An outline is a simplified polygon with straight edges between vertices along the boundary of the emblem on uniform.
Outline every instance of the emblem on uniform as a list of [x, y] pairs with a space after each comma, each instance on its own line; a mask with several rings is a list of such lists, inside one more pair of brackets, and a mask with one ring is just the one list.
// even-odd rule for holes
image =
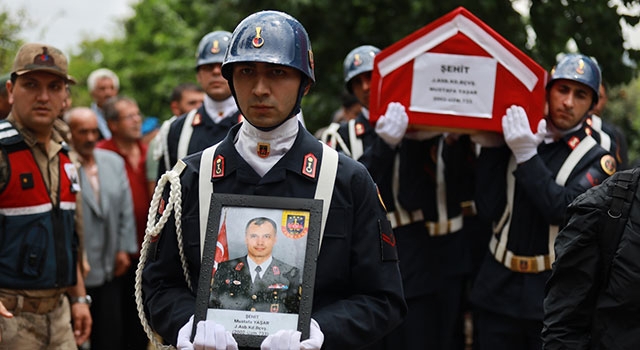
[[527, 260], [520, 260], [519, 263], [518, 270], [524, 272], [529, 271], [529, 261]]
[[359, 54], [355, 54], [354, 57], [353, 61], [353, 65], [356, 67], [360, 66], [363, 62], [362, 61]]
[[243, 270], [241, 269], [244, 267], [244, 263], [243, 262], [239, 262], [235, 267], [234, 269], [237, 271]]
[[219, 42], [218, 40], [214, 40], [212, 44], [211, 50], [209, 51], [213, 54], [216, 54], [220, 52]]
[[600, 161], [601, 167], [606, 174], [610, 176], [614, 174], [616, 171], [617, 166], [615, 160], [612, 156], [607, 154], [602, 157]]
[[224, 157], [221, 155], [219, 155], [214, 159], [212, 167], [213, 167], [212, 172], [212, 178], [219, 178], [224, 176]]
[[311, 178], [315, 178], [316, 174], [316, 171], [317, 159], [314, 154], [310, 153], [308, 153], [308, 154], [304, 156], [304, 160], [302, 169], [302, 173], [307, 176]]
[[265, 158], [269, 156], [270, 152], [270, 144], [268, 143], [259, 142], [257, 145], [257, 155], [262, 158]]
[[276, 276], [280, 275], [280, 271], [278, 266], [273, 266], [272, 269], [272, 274], [273, 272], [274, 276]]
[[365, 132], [365, 128], [363, 124], [361, 123], [356, 123], [355, 126], [355, 130], [356, 136], [360, 136], [364, 134]]
[[43, 66], [41, 65], [51, 66], [55, 66], [55, 62], [53, 57], [49, 55], [47, 46], [42, 48], [43, 49], [42, 53], [35, 56], [33, 62], [33, 64]]
[[282, 220], [281, 229], [284, 235], [289, 238], [294, 239], [298, 239], [304, 237], [308, 232], [309, 226], [309, 221], [310, 213], [307, 211], [294, 211], [284, 210], [282, 216]]
[[576, 136], [574, 136], [570, 138], [567, 143], [572, 150], [576, 148], [579, 144], [580, 143], [580, 139]]
[[202, 118], [200, 114], [201, 113], [196, 113], [192, 121], [192, 126], [197, 126], [201, 124], [202, 122]]
[[72, 193], [76, 193], [80, 192], [80, 188], [79, 177], [77, 171], [77, 169], [75, 165], [71, 163], [67, 163], [65, 164], [64, 165], [64, 169], [67, 176], [71, 184], [71, 191]]
[[576, 73], [581, 74], [581, 75], [584, 74], [584, 68], [585, 64], [583, 60], [581, 58], [578, 63], [578, 67], [576, 69]]
[[591, 136], [592, 134], [592, 129], [588, 127], [586, 127], [585, 130], [586, 135]]
[[262, 47], [264, 43], [264, 39], [261, 36], [261, 27], [256, 27], [256, 35], [252, 41], [252, 45], [256, 48], [258, 48]]
[[33, 175], [32, 173], [22, 173], [24, 174], [20, 174], [20, 181], [21, 187], [23, 190], [30, 189], [34, 188], [34, 184]]
[[270, 311], [272, 313], [277, 313], [279, 310], [279, 304], [271, 304]]
[[592, 125], [593, 122], [591, 117], [587, 117], [589, 118], [586, 118], [586, 122], [589, 126], [593, 126]]

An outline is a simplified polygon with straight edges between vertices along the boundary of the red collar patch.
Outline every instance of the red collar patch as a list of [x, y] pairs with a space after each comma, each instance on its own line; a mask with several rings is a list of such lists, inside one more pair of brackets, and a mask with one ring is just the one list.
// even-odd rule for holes
[[212, 165], [212, 178], [219, 178], [224, 177], [224, 169], [225, 165], [224, 162], [224, 158], [221, 154], [215, 157], [215, 158]]
[[302, 169], [302, 173], [308, 177], [314, 179], [316, 176], [317, 159], [313, 153], [308, 153], [308, 154], [304, 156], [303, 166]]

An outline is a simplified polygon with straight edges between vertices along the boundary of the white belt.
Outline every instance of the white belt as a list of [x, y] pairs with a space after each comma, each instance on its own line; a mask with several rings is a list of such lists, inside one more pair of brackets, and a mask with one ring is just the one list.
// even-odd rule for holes
[[499, 262], [512, 271], [522, 273], [537, 273], [549, 270], [551, 270], [552, 258], [549, 254], [545, 255], [527, 256], [518, 256], [503, 247], [504, 255], [501, 257], [496, 253], [502, 250], [497, 249], [498, 241], [495, 235], [493, 235], [489, 245], [489, 249], [496, 259]]
[[428, 230], [430, 236], [439, 236], [448, 234], [456, 232], [462, 229], [463, 225], [463, 215], [459, 215], [446, 221], [440, 222], [431, 222], [429, 221], [425, 222], [425, 225]]
[[387, 213], [387, 217], [391, 224], [392, 229], [395, 229], [397, 227], [405, 226], [416, 222], [423, 221], [424, 217], [421, 209], [418, 209], [411, 212], [406, 211], [400, 208], [395, 211]]

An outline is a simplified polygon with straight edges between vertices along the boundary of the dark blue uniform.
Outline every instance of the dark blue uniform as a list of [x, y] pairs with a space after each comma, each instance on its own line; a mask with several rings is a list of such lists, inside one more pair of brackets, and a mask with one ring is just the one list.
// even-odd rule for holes
[[[377, 197], [375, 185], [364, 167], [344, 156], [340, 156], [333, 194], [317, 266], [312, 316], [318, 323], [324, 335], [323, 349], [364, 349], [397, 326], [406, 312], [396, 251], [388, 242], [394, 241], [382, 204]], [[314, 198], [317, 179], [305, 175], [302, 170], [307, 155], [311, 153], [322, 163], [322, 144], [301, 126], [293, 146], [264, 177], [260, 177], [235, 150], [233, 140], [240, 127], [234, 127], [216, 151], [216, 156], [221, 154], [225, 158], [224, 176], [213, 178], [215, 192], [254, 195], [306, 198]], [[194, 313], [196, 294], [188, 289], [181, 266], [175, 234], [175, 225], [171, 218], [162, 231], [157, 246], [144, 270], [143, 285], [146, 309], [152, 326], [165, 340], [175, 344], [178, 331]], [[200, 158], [199, 153], [184, 158], [187, 168], [181, 174], [182, 194], [182, 228], [185, 252], [191, 274], [191, 283], [196, 287], [200, 269], [198, 189], [198, 177]]]
[[[519, 257], [544, 256], [544, 266], [534, 265], [521, 259], [509, 259], [497, 260], [491, 252], [486, 255], [472, 291], [472, 302], [476, 305], [477, 323], [480, 349], [541, 349], [540, 332], [542, 327], [544, 290], [545, 284], [550, 275], [550, 266], [553, 260], [549, 255], [549, 226], [563, 224], [567, 206], [576, 197], [591, 187], [599, 184], [615, 170], [615, 159], [597, 144], [578, 161], [563, 187], [555, 182], [555, 178], [574, 147], [585, 141], [586, 132], [582, 128], [566, 135], [557, 142], [539, 144], [537, 150], [538, 154], [529, 160], [517, 166], [515, 172], [515, 187], [511, 220], [506, 249]], [[483, 148], [477, 165], [478, 181], [476, 204], [480, 215], [497, 224], [504, 212], [507, 199], [507, 171], [511, 150], [506, 146], [494, 148]], [[503, 265], [507, 260], [514, 262], [511, 269]], [[501, 238], [499, 232], [495, 238]]]
[[[444, 136], [438, 136], [422, 141], [405, 138], [399, 147], [393, 148], [376, 135], [374, 128], [362, 113], [356, 118], [355, 135], [362, 141], [363, 153], [357, 160], [364, 164], [377, 184], [394, 226], [406, 300], [409, 307], [408, 313], [402, 325], [385, 339], [386, 349], [454, 349], [463, 347], [461, 316], [465, 275], [469, 269], [468, 250], [465, 244], [464, 225], [456, 229], [446, 229], [441, 232], [430, 223], [439, 222], [439, 212], [437, 196], [437, 169], [439, 144]], [[460, 140], [442, 144], [442, 160], [445, 165], [444, 182], [446, 189], [445, 205], [447, 218], [463, 220], [461, 203], [472, 199], [474, 182], [473, 169], [475, 156], [468, 136]], [[348, 122], [344, 122], [337, 131], [347, 146], [351, 146]], [[398, 176], [399, 187], [394, 191], [394, 176]], [[398, 171], [394, 170], [394, 162], [398, 162]], [[399, 215], [406, 215], [409, 219], [402, 220]], [[396, 208], [396, 201], [400, 204], [401, 208]]]
[[210, 307], [226, 309], [265, 312], [284, 313], [298, 313], [300, 303], [302, 276], [299, 269], [274, 258], [259, 280], [253, 282], [247, 261], [247, 256], [219, 263], [215, 274], [210, 299]]
[[[192, 154], [203, 150], [208, 147], [213, 145], [224, 139], [231, 128], [238, 123], [240, 112], [236, 112], [216, 124], [207, 113], [204, 104], [198, 109], [193, 122], [193, 132], [190, 139], [187, 154]], [[171, 166], [174, 166], [177, 162], [177, 151], [180, 135], [184, 126], [187, 113], [175, 120], [171, 125], [167, 138], [168, 153]], [[164, 156], [159, 160], [158, 173], [158, 178], [166, 172]]]

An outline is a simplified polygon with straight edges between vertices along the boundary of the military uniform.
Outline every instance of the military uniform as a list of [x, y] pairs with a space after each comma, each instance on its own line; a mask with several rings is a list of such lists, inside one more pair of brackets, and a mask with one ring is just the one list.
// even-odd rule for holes
[[219, 264], [215, 274], [209, 307], [237, 310], [284, 313], [299, 313], [301, 275], [299, 269], [274, 258], [258, 281], [252, 282], [246, 256], [241, 258], [226, 261]]
[[[198, 108], [191, 124], [193, 131], [188, 142], [187, 155], [198, 152], [218, 142], [224, 138], [232, 126], [238, 123], [241, 113], [237, 111], [227, 116], [218, 123], [213, 121], [207, 112], [204, 104]], [[178, 147], [187, 114], [175, 119], [171, 124], [167, 137], [166, 142], [162, 147], [167, 147], [167, 153], [169, 157], [169, 163], [171, 166], [175, 165], [178, 159]], [[165, 173], [166, 167], [164, 157], [167, 156], [163, 154], [159, 162], [158, 173], [158, 177]], [[162, 139], [160, 143], [165, 142]]]
[[[363, 112], [351, 124], [343, 122], [337, 131], [346, 146], [346, 151], [366, 166], [377, 185], [388, 211], [388, 216], [396, 236], [405, 296], [410, 309], [401, 327], [388, 336], [385, 348], [416, 348], [443, 349], [462, 348], [462, 330], [461, 317], [465, 275], [469, 270], [469, 253], [464, 241], [464, 218], [461, 206], [473, 198], [473, 169], [475, 157], [468, 137], [463, 137], [461, 142], [444, 142], [444, 136], [440, 135], [421, 141], [404, 138], [399, 148], [392, 148], [377, 135]], [[437, 172], [439, 162], [444, 171], [439, 178]], [[339, 142], [335, 142], [336, 150], [345, 151]], [[444, 191], [445, 195], [438, 201], [438, 189]]]
[[[478, 182], [476, 203], [479, 215], [494, 222], [495, 227], [490, 248], [490, 254], [486, 255], [475, 282], [472, 294], [472, 301], [477, 307], [480, 348], [501, 349], [516, 349], [520, 343], [510, 343], [500, 325], [508, 324], [515, 329], [506, 332], [521, 330], [532, 340], [531, 349], [541, 347], [539, 334], [542, 326], [544, 289], [554, 259], [553, 242], [555, 238], [551, 225], [562, 225], [568, 203], [591, 187], [599, 184], [615, 171], [615, 159], [586, 135], [585, 128], [579, 128], [554, 142], [544, 142], [537, 147], [537, 155], [513, 169], [509, 167], [511, 152], [509, 147], [483, 148], [478, 160]], [[566, 170], [563, 166], [574, 150], [592, 143], [592, 147], [578, 159], [563, 185], [557, 183], [560, 176]], [[509, 181], [512, 172], [516, 179]]]
[[[323, 349], [363, 349], [398, 325], [406, 311], [393, 236], [382, 205], [376, 193], [375, 185], [364, 167], [344, 156], [340, 156], [331, 203], [321, 248], [317, 261], [314, 296], [311, 317], [318, 322], [324, 336]], [[233, 145], [240, 126], [233, 128], [217, 149], [214, 158], [222, 160], [221, 172], [211, 179], [216, 193], [305, 198], [313, 198], [316, 190], [317, 172], [322, 162], [322, 144], [301, 126], [290, 150], [261, 178], [239, 154]], [[194, 313], [196, 293], [188, 288], [184, 278], [176, 241], [175, 224], [171, 217], [163, 229], [144, 270], [143, 285], [146, 309], [152, 326], [165, 340], [175, 344], [178, 331]], [[201, 152], [185, 158], [186, 167], [181, 175], [182, 195], [182, 228], [184, 248], [193, 286], [198, 284], [200, 268], [199, 200], [198, 176]]]

